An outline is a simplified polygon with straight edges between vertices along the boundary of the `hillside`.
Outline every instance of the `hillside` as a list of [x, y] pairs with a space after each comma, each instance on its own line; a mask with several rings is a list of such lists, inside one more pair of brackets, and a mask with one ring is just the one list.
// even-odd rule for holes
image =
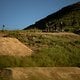
[[39, 29], [40, 29], [40, 30], [49, 32], [60, 31], [68, 31], [75, 32], [75, 31], [80, 29], [80, 2], [73, 4], [63, 8], [60, 10], [50, 15], [49, 15], [46, 17], [36, 22], [36, 23], [29, 26], [24, 29], [24, 30], [31, 29], [36, 29], [34, 28]]
[[[4, 51], [0, 56], [0, 80], [80, 80], [80, 46], [80, 35], [79, 35], [72, 33], [62, 32], [56, 33], [34, 32], [22, 30], [20, 31], [0, 31], [0, 52], [4, 50]], [[34, 53], [29, 56], [25, 53], [29, 51], [28, 50], [33, 51], [33, 52]], [[13, 54], [11, 56], [9, 52], [9, 51], [11, 52], [12, 50]], [[18, 52], [16, 54], [14, 53], [13, 49]], [[27, 45], [26, 46], [25, 48], [23, 44]], [[19, 50], [23, 51], [21, 52], [17, 51]], [[3, 55], [3, 54], [7, 54], [8, 55]], [[1, 45], [3, 46], [5, 47], [1, 47]], [[20, 55], [21, 56], [18, 56], [16, 55]], [[28, 48], [29, 46], [29, 50]], [[24, 56], [25, 54], [26, 56]]]
[[[35, 66], [36, 68], [36, 66], [40, 67], [41, 66], [46, 67], [44, 66], [48, 67], [51, 66], [49, 67], [55, 66], [53, 67], [58, 66], [58, 67], [61, 66], [73, 66], [80, 67], [80, 36], [76, 34], [72, 33], [49, 33], [35, 32], [23, 31], [25, 30], [21, 31], [4, 31], [2, 36], [7, 37], [17, 38], [20, 41], [28, 47], [33, 51], [33, 54], [30, 56], [19, 57], [17, 56], [2, 56], [1, 54], [0, 59], [0, 67], [14, 67], [12, 66], [20, 67], [24, 67], [28, 66], [30, 67]], [[23, 53], [24, 51], [24, 49], [20, 49], [22, 50]], [[2, 35], [2, 32], [1, 33]], [[17, 46], [17, 43], [16, 44]]]

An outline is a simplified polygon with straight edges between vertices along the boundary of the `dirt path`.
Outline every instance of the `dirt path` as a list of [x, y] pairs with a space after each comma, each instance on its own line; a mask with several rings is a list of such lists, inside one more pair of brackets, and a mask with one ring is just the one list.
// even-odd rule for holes
[[11, 68], [10, 67], [9, 72], [11, 69], [12, 73], [13, 80], [80, 80], [80, 68], [74, 67], [29, 67], [25, 68]]
[[40, 34], [51, 35], [73, 35], [78, 36], [78, 35], [73, 33], [67, 32], [57, 32], [53, 33], [41, 32], [38, 33], [37, 31], [36, 34]]

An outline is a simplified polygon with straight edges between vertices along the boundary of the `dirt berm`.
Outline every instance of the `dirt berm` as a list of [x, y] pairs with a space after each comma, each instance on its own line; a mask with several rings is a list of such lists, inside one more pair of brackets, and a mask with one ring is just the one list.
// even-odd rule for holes
[[32, 54], [32, 50], [26, 46], [17, 39], [16, 38], [4, 37], [0, 37], [0, 55], [4, 55], [15, 56], [28, 56]]
[[0, 77], [1, 77], [8, 80], [80, 80], [80, 68], [76, 67], [27, 67], [25, 68], [9, 68], [1, 70]]

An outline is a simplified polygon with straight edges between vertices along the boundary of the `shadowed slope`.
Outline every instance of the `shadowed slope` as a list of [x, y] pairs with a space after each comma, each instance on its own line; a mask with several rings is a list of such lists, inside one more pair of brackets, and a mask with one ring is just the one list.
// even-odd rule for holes
[[49, 32], [62, 31], [68, 31], [75, 32], [75, 31], [80, 29], [80, 2], [77, 2], [77, 3], [69, 5], [69, 6], [64, 7], [58, 11], [49, 15], [46, 17], [36, 22], [34, 23], [36, 24], [33, 24], [29, 26], [28, 25], [25, 29], [24, 27], [24, 30], [33, 29], [39, 29], [43, 31]]

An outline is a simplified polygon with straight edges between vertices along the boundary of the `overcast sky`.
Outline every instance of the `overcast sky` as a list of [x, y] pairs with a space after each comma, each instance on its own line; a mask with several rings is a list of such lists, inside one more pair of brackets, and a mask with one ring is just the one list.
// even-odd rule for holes
[[6, 29], [22, 29], [29, 25], [33, 24], [37, 21], [51, 14], [52, 13], [56, 12], [57, 11], [63, 7], [69, 5], [80, 1], [80, 0], [0, 0], [0, 29], [1, 29], [3, 24], [4, 24]]

